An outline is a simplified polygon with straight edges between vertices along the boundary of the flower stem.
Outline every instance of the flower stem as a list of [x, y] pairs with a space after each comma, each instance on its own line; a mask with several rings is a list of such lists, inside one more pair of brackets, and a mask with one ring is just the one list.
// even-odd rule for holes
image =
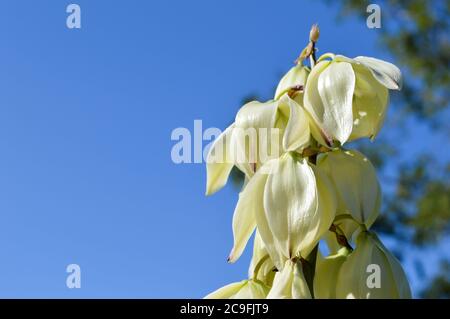
[[315, 46], [316, 42], [311, 41], [311, 52], [310, 57], [309, 55], [310, 61], [311, 69], [315, 66], [317, 61], [316, 58], [316, 51], [315, 53], [316, 49]]

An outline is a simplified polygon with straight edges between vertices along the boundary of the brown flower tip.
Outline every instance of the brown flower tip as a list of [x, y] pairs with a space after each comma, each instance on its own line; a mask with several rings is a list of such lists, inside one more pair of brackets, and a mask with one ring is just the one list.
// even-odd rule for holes
[[320, 35], [320, 32], [318, 24], [314, 24], [311, 28], [310, 33], [310, 41], [314, 42], [318, 42], [317, 41]]

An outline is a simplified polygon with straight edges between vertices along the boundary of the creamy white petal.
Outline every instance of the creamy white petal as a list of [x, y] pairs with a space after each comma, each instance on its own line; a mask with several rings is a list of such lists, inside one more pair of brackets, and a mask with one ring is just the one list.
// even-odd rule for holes
[[344, 62], [333, 62], [319, 75], [318, 84], [318, 91], [322, 101], [324, 110], [323, 119], [323, 126], [326, 132], [331, 133], [342, 144], [346, 142], [351, 133], [353, 125], [353, 121], [352, 102], [355, 85], [355, 76], [351, 64]]
[[379, 131], [384, 121], [385, 116], [389, 99], [389, 94], [388, 89], [377, 81], [372, 74], [370, 70], [363, 66], [358, 64], [352, 64], [356, 77], [356, 83], [353, 104], [353, 129], [349, 140], [353, 140], [362, 137], [366, 137], [375, 138]]
[[[257, 138], [253, 139], [251, 137], [249, 143], [246, 142], [245, 137], [245, 131], [240, 128], [234, 127], [230, 133], [231, 139], [228, 152], [231, 159], [235, 166], [245, 174], [246, 178], [251, 178], [254, 173], [254, 160], [252, 163], [252, 156], [256, 159], [256, 155], [253, 155], [257, 153], [256, 145], [257, 143]], [[256, 148], [251, 152], [255, 152], [250, 156], [250, 146]]]
[[267, 297], [269, 299], [310, 299], [311, 295], [301, 269], [301, 265], [293, 262], [291, 260], [287, 260], [282, 270], [277, 273], [274, 280], [273, 285]]
[[211, 293], [204, 298], [206, 299], [265, 299], [270, 289], [270, 288], [264, 284], [258, 281], [248, 280], [245, 280], [238, 282], [227, 285]]
[[248, 271], [248, 277], [252, 279], [255, 269], [255, 268], [262, 259], [268, 254], [258, 230], [256, 228], [253, 244], [253, 252], [252, 257]]
[[[248, 272], [248, 277], [252, 279], [256, 279], [261, 281], [267, 285], [271, 285], [275, 274], [274, 270], [275, 266], [268, 253], [263, 242], [258, 230], [256, 230], [254, 238], [253, 254], [252, 257]], [[257, 274], [255, 274], [255, 271], [258, 266]]]
[[363, 232], [358, 236], [356, 248], [348, 257], [341, 267], [339, 273], [336, 292], [338, 298], [376, 299], [409, 298], [410, 294], [409, 285], [400, 265], [385, 247], [379, 244], [380, 242], [373, 233]]
[[243, 287], [247, 284], [247, 280], [245, 280], [238, 282], [229, 284], [211, 293], [204, 297], [204, 299], [228, 299], [232, 297], [234, 295]]
[[349, 252], [346, 248], [342, 248], [335, 254], [329, 256], [325, 258], [319, 258], [317, 259], [315, 275], [314, 282], [314, 292], [315, 298], [320, 299], [336, 299], [336, 286], [339, 273], [340, 269], [342, 265], [346, 259]]
[[258, 281], [250, 280], [247, 281], [247, 282], [236, 294], [231, 297], [231, 299], [265, 299], [267, 296], [269, 292], [270, 288], [264, 284]]
[[278, 101], [271, 100], [267, 102], [263, 103], [257, 101], [253, 101], [246, 104], [239, 110], [237, 114], [235, 119], [236, 127], [245, 128], [267, 128], [274, 127], [278, 108]]
[[361, 237], [358, 237], [356, 249], [348, 256], [345, 262], [341, 265], [336, 286], [336, 298], [341, 299], [367, 299], [367, 289], [366, 280], [368, 275], [366, 271], [367, 267], [367, 261], [371, 261], [372, 251], [372, 246], [368, 245], [366, 240], [361, 240]]
[[280, 81], [277, 87], [275, 95], [275, 100], [281, 97], [282, 93], [284, 93], [291, 88], [298, 86], [304, 86], [306, 82], [309, 73], [309, 69], [301, 65], [296, 65], [289, 70], [283, 77]]
[[234, 162], [230, 155], [229, 151], [231, 140], [231, 134], [235, 124], [232, 124], [214, 141], [208, 153], [206, 161], [207, 177], [206, 195], [211, 195], [223, 187], [226, 183], [233, 166]]
[[295, 299], [310, 299], [312, 298], [311, 293], [308, 286], [302, 270], [301, 263], [296, 263], [296, 264], [294, 268], [294, 273], [292, 287], [292, 298]]
[[295, 257], [298, 252], [297, 248], [301, 241], [298, 237], [308, 230], [311, 222], [307, 217], [315, 215], [317, 208], [317, 193], [315, 179], [313, 171], [305, 161], [298, 162], [288, 154], [278, 161], [277, 166], [276, 173], [270, 175], [267, 181], [264, 193], [264, 207], [269, 226], [274, 237], [278, 247], [283, 255], [288, 259]]
[[402, 86], [402, 79], [401, 72], [398, 67], [391, 63], [375, 58], [362, 56], [359, 56], [353, 59], [360, 63], [369, 68], [376, 79], [387, 88], [396, 90], [400, 90]]
[[332, 137], [328, 136], [325, 133], [318, 125], [311, 115], [310, 115], [308, 111], [304, 110], [304, 112], [308, 119], [309, 123], [310, 132], [312, 136], [319, 144], [324, 146], [328, 146], [332, 145]]
[[267, 179], [267, 175], [263, 173], [260, 169], [249, 181], [243, 190], [239, 195], [239, 199], [234, 212], [233, 221], [233, 227], [234, 245], [228, 259], [232, 263], [236, 261], [241, 255], [256, 226], [256, 215], [258, 212], [263, 210], [263, 193], [265, 185]]
[[270, 175], [267, 180], [264, 192], [264, 209], [268, 225], [279, 250], [284, 257], [290, 259], [300, 254], [307, 256], [330, 226], [335, 215], [335, 197], [331, 190], [331, 185], [327, 177], [316, 168], [312, 168], [305, 160], [294, 159], [290, 154], [286, 154], [276, 164], [275, 173]]
[[292, 262], [288, 261], [287, 260], [286, 264], [281, 271], [277, 272], [275, 276], [273, 285], [266, 299], [291, 299], [292, 297], [293, 270], [293, 266]]
[[304, 98], [304, 107], [312, 118], [319, 128], [322, 133], [326, 136], [326, 140], [328, 141], [332, 140], [333, 136], [332, 137], [331, 132], [327, 132], [323, 126], [324, 112], [325, 112], [323, 103], [318, 90], [318, 82], [320, 74], [329, 66], [331, 62], [326, 60], [318, 63], [316, 65], [312, 70], [309, 76], [305, 87]]
[[397, 290], [398, 298], [403, 299], [408, 299], [412, 298], [411, 290], [408, 281], [407, 277], [400, 263], [396, 257], [391, 253], [389, 251], [384, 245], [381, 241], [376, 234], [372, 233], [371, 235], [374, 241], [378, 248], [384, 252], [387, 261], [390, 265], [393, 277], [395, 281]]
[[[282, 253], [278, 249], [275, 239], [268, 222], [265, 212], [264, 208], [256, 210], [256, 216], [257, 228], [266, 249], [269, 254], [272, 261], [277, 269], [282, 269], [286, 260]], [[278, 163], [279, 159], [275, 159], [268, 162], [256, 173], [262, 175], [265, 177], [264, 183], [266, 183], [269, 176], [273, 174], [277, 174]], [[263, 202], [264, 200], [264, 189], [258, 189], [258, 201]]]
[[286, 127], [284, 133], [282, 142], [283, 144], [283, 149], [286, 151], [293, 151], [304, 147], [309, 143], [310, 139], [310, 135], [309, 120], [306, 113], [300, 105], [286, 95], [280, 100], [279, 111], [283, 113], [289, 119]]
[[338, 62], [346, 62], [352, 64], [356, 63], [355, 62], [354, 59], [346, 57], [347, 56], [339, 55], [335, 55], [333, 59], [333, 61]]
[[[337, 203], [337, 197], [332, 183], [326, 174], [318, 167], [314, 165], [311, 165], [316, 178], [316, 182], [318, 198], [318, 215], [319, 221], [316, 228], [308, 233], [304, 240], [307, 242], [310, 241], [315, 244], [327, 233], [336, 215]], [[311, 251], [314, 245], [308, 245], [302, 251], [302, 256], [306, 258]]]
[[278, 110], [279, 106], [279, 101], [270, 101], [263, 103], [255, 101], [246, 104], [238, 111], [235, 121], [235, 128], [232, 136], [234, 148], [233, 157], [238, 164], [235, 164], [250, 177], [253, 175], [254, 171], [267, 161], [275, 157], [279, 157], [280, 151], [281, 140], [283, 133], [284, 123], [280, 123], [280, 118]]

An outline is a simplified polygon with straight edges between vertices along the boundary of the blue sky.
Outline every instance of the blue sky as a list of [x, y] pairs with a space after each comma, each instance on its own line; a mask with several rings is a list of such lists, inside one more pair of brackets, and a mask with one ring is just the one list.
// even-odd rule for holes
[[[225, 128], [233, 118], [244, 96], [254, 93], [269, 99], [280, 75], [291, 67], [293, 61], [306, 43], [310, 25], [318, 21], [321, 28], [320, 53], [331, 51], [350, 56], [364, 55], [388, 58], [375, 44], [380, 31], [368, 29], [363, 21], [352, 18], [336, 23], [336, 8], [317, 1], [161, 1], [73, 1], [81, 6], [82, 29], [70, 31], [66, 26], [66, 6], [71, 2], [58, 0], [2, 1], [0, 19], [0, 297], [201, 297], [224, 284], [245, 278], [250, 256], [248, 252], [233, 266], [225, 262], [231, 245], [231, 219], [238, 192], [230, 185], [211, 198], [204, 197], [206, 174], [204, 164], [175, 165], [171, 160], [171, 131], [179, 126], [193, 130], [194, 119], [202, 119], [204, 127]], [[67, 264], [79, 263], [82, 273], [82, 288], [69, 290], [65, 285]], [[417, 127], [414, 134], [423, 136]]]

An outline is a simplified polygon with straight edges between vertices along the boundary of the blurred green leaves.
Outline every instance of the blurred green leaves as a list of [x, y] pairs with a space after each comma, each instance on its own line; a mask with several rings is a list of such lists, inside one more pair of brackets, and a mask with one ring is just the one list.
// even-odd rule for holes
[[421, 292], [421, 296], [424, 298], [439, 299], [437, 298], [444, 299], [450, 299], [450, 285], [448, 275], [450, 272], [450, 263], [445, 261], [441, 263], [441, 264], [439, 273], [435, 276], [428, 286]]

